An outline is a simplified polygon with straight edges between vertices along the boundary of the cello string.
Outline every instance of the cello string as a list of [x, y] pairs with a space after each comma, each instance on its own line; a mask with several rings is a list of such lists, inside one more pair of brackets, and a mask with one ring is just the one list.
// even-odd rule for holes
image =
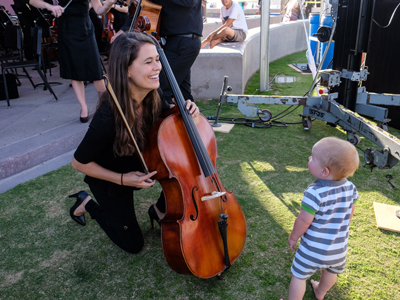
[[158, 50], [163, 67], [170, 84], [170, 86], [175, 97], [176, 102], [181, 112], [182, 117], [186, 126], [187, 131], [191, 140], [196, 153], [200, 164], [204, 174], [207, 177], [215, 173], [215, 170], [212, 164], [209, 156], [202, 141], [195, 125], [193, 119], [185, 108], [185, 101], [170, 67], [167, 60], [163, 49], [158, 46], [157, 49]]
[[[212, 179], [211, 180], [215, 190], [219, 192], [221, 191], [221, 190], [219, 186], [217, 179], [216, 181], [216, 176], [214, 175], [212, 175]], [[222, 212], [222, 207], [221, 202], [223, 202], [222, 200], [222, 196], [220, 196], [218, 201], [220, 215]]]

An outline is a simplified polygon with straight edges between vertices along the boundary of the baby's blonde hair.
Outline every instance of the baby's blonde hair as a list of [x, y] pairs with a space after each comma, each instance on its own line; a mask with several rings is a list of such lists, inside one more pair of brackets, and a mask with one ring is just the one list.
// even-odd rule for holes
[[319, 141], [314, 145], [313, 150], [318, 152], [317, 156], [322, 166], [327, 167], [333, 175], [333, 180], [341, 180], [348, 177], [353, 175], [357, 169], [359, 165], [359, 156], [357, 151], [354, 145], [347, 141], [334, 137], [326, 137]]

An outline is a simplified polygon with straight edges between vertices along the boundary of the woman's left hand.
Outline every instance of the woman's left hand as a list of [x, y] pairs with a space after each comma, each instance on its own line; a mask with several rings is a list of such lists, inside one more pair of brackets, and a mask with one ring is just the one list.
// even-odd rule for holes
[[194, 102], [190, 100], [186, 100], [186, 108], [189, 112], [193, 118], [197, 117], [200, 113], [199, 109], [195, 103]]

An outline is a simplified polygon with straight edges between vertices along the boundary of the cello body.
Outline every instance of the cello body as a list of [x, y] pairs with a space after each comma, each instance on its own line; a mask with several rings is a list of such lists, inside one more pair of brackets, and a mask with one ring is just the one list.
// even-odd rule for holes
[[[226, 191], [221, 182], [217, 173], [206, 177], [198, 163], [194, 149], [188, 135], [180, 111], [175, 108], [171, 114], [157, 122], [150, 134], [143, 156], [150, 170], [158, 170], [154, 178], [160, 182], [166, 201], [166, 212], [161, 224], [163, 253], [168, 263], [173, 270], [181, 274], [192, 274], [201, 278], [209, 278], [220, 274], [226, 269], [238, 258], [244, 247], [246, 238], [246, 224], [245, 217], [240, 205], [232, 192]], [[203, 143], [216, 169], [217, 148], [215, 136], [212, 127], [204, 116], [200, 115], [193, 120]], [[228, 215], [227, 224], [227, 242], [225, 246], [229, 251], [229, 263], [226, 258], [223, 239], [220, 232], [219, 225], [221, 214]], [[203, 198], [211, 195], [216, 190], [226, 193], [222, 196], [206, 200]]]

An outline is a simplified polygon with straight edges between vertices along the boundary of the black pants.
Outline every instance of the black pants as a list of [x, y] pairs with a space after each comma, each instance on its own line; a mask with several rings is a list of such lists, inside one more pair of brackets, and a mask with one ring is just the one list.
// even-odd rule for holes
[[[190, 69], [197, 57], [200, 51], [201, 43], [200, 39], [177, 36], [169, 36], [166, 40], [166, 45], [164, 45], [163, 49], [179, 86], [185, 100], [194, 100], [191, 91], [191, 74]], [[160, 85], [164, 94], [165, 99], [170, 103], [172, 103], [172, 92], [170, 89], [169, 84], [164, 74], [161, 74], [160, 79]]]
[[[109, 183], [88, 184], [92, 193], [97, 202], [90, 200], [85, 207], [91, 218], [96, 220], [99, 225], [113, 242], [122, 249], [130, 253], [138, 253], [144, 247], [144, 240], [142, 232], [137, 220], [134, 207], [133, 189], [128, 187], [119, 187]], [[163, 212], [165, 211], [165, 199], [162, 191], [159, 199], [156, 206]]]
[[136, 217], [133, 198], [133, 190], [129, 188], [123, 189], [111, 189], [109, 184], [93, 184], [89, 185], [94, 197], [98, 203], [92, 200], [87, 203], [85, 207], [92, 219], [95, 219], [100, 226], [111, 240], [122, 249], [130, 253], [137, 253], [143, 248], [144, 242], [144, 238]]

